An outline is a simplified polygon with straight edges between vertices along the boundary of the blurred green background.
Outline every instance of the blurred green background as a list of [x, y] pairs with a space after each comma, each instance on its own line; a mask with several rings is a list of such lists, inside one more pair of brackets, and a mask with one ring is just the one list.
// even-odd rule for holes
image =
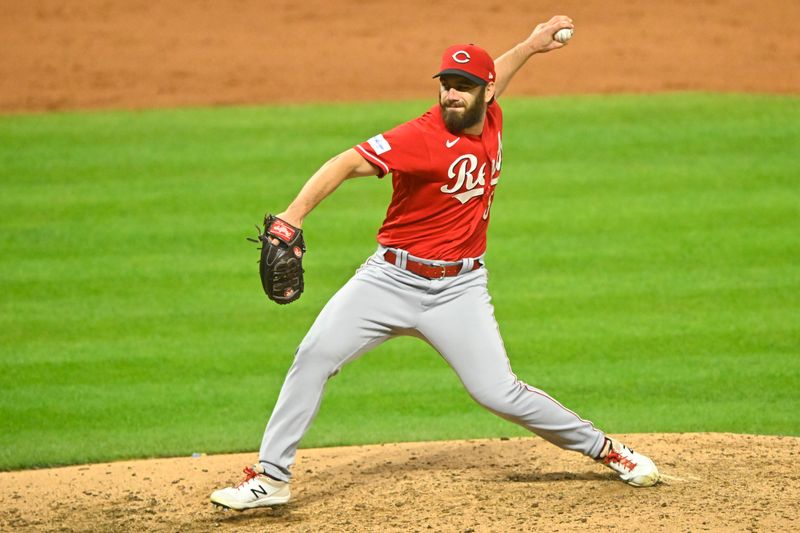
[[[295, 349], [321, 307], [375, 248], [374, 238], [390, 196], [390, 182], [369, 177], [348, 181], [306, 220], [306, 292], [300, 301], [282, 308], [266, 300], [258, 281], [255, 246], [246, 241], [266, 211], [280, 212], [322, 162], [342, 150], [425, 111], [429, 101], [396, 103], [73, 113], [0, 117], [0, 469], [141, 457], [255, 450]], [[609, 432], [714, 431], [800, 435], [800, 98], [751, 95], [673, 94], [505, 100], [504, 168], [493, 209], [487, 258], [496, 313], [515, 373]], [[329, 383], [321, 413], [301, 446], [521, 435], [528, 433], [476, 406], [440, 357], [418, 339], [395, 339], [350, 365]]]

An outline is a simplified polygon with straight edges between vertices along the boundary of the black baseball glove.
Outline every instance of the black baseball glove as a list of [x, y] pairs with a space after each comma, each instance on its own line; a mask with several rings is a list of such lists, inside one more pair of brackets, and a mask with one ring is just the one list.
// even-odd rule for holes
[[259, 233], [257, 239], [247, 238], [253, 242], [262, 243], [259, 263], [262, 286], [268, 298], [279, 304], [288, 304], [298, 299], [302, 294], [304, 287], [302, 258], [306, 250], [301, 230], [272, 215], [266, 215], [263, 223], [264, 227], [263, 234], [260, 228], [255, 226]]

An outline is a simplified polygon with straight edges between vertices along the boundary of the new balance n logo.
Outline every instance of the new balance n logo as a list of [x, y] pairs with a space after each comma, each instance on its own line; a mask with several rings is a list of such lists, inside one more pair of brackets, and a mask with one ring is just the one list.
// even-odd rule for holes
[[255, 498], [259, 498], [259, 494], [264, 495], [262, 496], [267, 496], [267, 492], [262, 485], [258, 485], [258, 489], [254, 488], [250, 488], [251, 492]]

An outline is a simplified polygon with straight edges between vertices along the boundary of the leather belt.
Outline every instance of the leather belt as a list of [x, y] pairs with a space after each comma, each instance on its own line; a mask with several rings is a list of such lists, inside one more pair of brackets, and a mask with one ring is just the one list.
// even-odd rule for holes
[[[430, 279], [440, 279], [455, 276], [461, 273], [462, 263], [440, 266], [430, 265], [407, 258], [405, 270], [407, 270], [422, 277]], [[397, 254], [388, 249], [384, 254], [384, 259], [391, 264], [396, 265]], [[481, 263], [477, 259], [474, 263], [472, 270], [476, 270], [481, 267]]]

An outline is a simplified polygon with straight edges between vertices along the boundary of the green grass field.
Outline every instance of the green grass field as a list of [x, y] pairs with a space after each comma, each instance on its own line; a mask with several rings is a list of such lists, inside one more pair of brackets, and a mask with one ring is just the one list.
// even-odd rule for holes
[[[425, 110], [429, 102], [81, 113], [0, 117], [0, 469], [152, 456], [255, 450], [295, 348], [323, 304], [369, 255], [390, 194], [390, 181], [364, 178], [347, 182], [307, 220], [306, 294], [299, 302], [283, 308], [266, 301], [258, 282], [255, 246], [245, 240], [266, 210], [281, 211], [313, 171], [330, 156]], [[674, 95], [518, 99], [505, 102], [504, 168], [494, 207], [487, 257], [496, 312], [515, 372], [610, 432], [715, 431], [800, 435], [800, 101], [797, 97], [678, 94]], [[396, 339], [349, 366], [330, 382], [320, 416], [302, 444], [307, 447], [355, 443], [520, 435], [527, 433], [475, 406], [439, 356], [419, 340]]]

